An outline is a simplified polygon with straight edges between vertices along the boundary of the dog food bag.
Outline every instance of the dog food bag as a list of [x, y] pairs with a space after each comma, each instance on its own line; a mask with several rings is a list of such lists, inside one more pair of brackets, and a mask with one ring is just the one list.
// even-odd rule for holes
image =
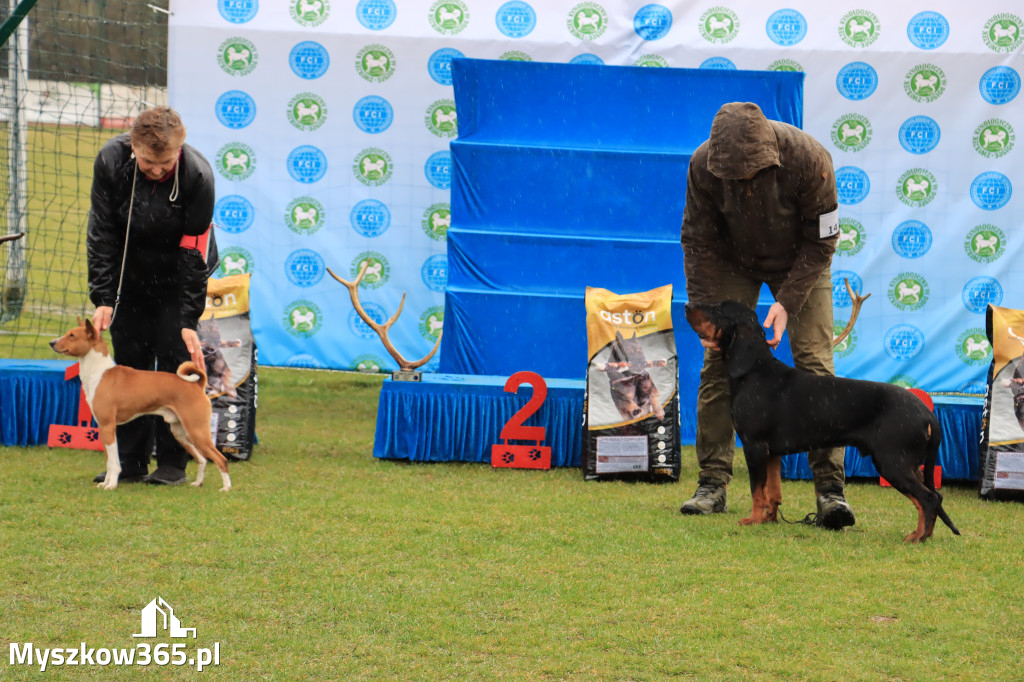
[[619, 295], [604, 289], [588, 287], [585, 296], [589, 361], [584, 409], [583, 466], [585, 480], [620, 479], [660, 482], [678, 481], [680, 472], [680, 453], [678, 387], [678, 362], [671, 319], [672, 285], [667, 285], [647, 292]]
[[986, 499], [1007, 499], [1024, 501], [1024, 311], [1002, 308], [989, 305], [987, 313], [987, 332], [993, 355], [989, 373], [985, 406], [983, 414], [979, 469], [979, 496]]
[[207, 392], [213, 407], [211, 428], [217, 448], [229, 459], [249, 460], [255, 441], [255, 414], [257, 402], [257, 352], [250, 324], [249, 293], [249, 273], [208, 280], [207, 303], [197, 331], [201, 342], [208, 377]]

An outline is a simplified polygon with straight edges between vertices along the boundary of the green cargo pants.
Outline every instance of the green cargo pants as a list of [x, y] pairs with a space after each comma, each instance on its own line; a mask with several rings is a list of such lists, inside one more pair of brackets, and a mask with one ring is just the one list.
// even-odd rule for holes
[[[697, 400], [697, 420], [696, 451], [700, 469], [699, 482], [728, 484], [733, 474], [733, 460], [735, 449], [735, 434], [730, 415], [730, 400], [728, 382], [719, 351], [706, 349]], [[799, 312], [788, 316], [787, 332], [795, 366], [817, 375], [833, 375], [833, 310], [831, 273], [827, 268], [815, 284], [804, 306]], [[845, 448], [811, 450], [807, 455], [817, 493], [836, 488], [842, 492], [845, 480], [844, 470]], [[757, 305], [762, 281], [724, 269], [719, 278], [719, 300], [736, 300], [752, 308]], [[774, 295], [785, 278], [765, 282]]]

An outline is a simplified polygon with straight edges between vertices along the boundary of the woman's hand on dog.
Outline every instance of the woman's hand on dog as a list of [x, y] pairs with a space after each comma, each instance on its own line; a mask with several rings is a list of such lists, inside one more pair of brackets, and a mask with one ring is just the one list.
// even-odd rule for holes
[[775, 337], [768, 339], [767, 344], [774, 349], [780, 344], [788, 322], [788, 313], [781, 303], [775, 301], [769, 309], [763, 325], [767, 329], [773, 329]]
[[181, 335], [184, 342], [193, 362], [201, 369], [205, 372], [206, 370], [205, 362], [202, 350], [202, 345], [195, 330], [187, 328], [182, 328]]
[[112, 320], [113, 312], [113, 308], [110, 306], [98, 306], [94, 312], [92, 320], [93, 325], [98, 332], [102, 332], [109, 328]]

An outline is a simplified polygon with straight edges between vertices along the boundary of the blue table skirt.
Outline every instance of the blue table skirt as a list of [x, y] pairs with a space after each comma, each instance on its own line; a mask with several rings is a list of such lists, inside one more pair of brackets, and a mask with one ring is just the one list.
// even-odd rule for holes
[[[438, 462], [451, 461], [490, 462], [492, 444], [501, 444], [500, 434], [504, 425], [533, 396], [533, 388], [524, 383], [515, 394], [503, 391], [507, 377], [450, 374], [423, 374], [421, 383], [385, 380], [382, 387], [377, 420], [374, 456], [380, 458]], [[524, 422], [524, 426], [543, 426], [546, 430], [546, 438], [541, 444], [551, 447], [552, 466], [581, 466], [582, 438], [582, 406], [585, 384], [584, 380], [546, 379], [547, 397], [540, 410]]]
[[[385, 380], [381, 389], [373, 456], [384, 459], [402, 459], [421, 462], [490, 462], [491, 445], [500, 443], [500, 433], [507, 420], [528, 401], [533, 389], [524, 384], [516, 395], [503, 391], [507, 377], [452, 374], [423, 374], [421, 383]], [[585, 380], [548, 380], [548, 397], [540, 410], [524, 423], [547, 428], [545, 444], [552, 448], [552, 466], [580, 467], [582, 463], [582, 421]], [[978, 448], [983, 400], [979, 398], [932, 396], [944, 436], [938, 455], [944, 478], [978, 480]], [[855, 448], [848, 448], [845, 461], [847, 477], [879, 477], [870, 459], [861, 456]], [[811, 479], [806, 455], [791, 455], [783, 458], [782, 475], [789, 479]], [[680, 436], [683, 444], [694, 444], [696, 431], [693, 408], [681, 410]]]
[[0, 360], [0, 444], [11, 446], [21, 446], [46, 444], [50, 424], [61, 424], [72, 425], [76, 422], [81, 391], [81, 385], [77, 378], [71, 381], [65, 381], [65, 371], [73, 362], [55, 360]]

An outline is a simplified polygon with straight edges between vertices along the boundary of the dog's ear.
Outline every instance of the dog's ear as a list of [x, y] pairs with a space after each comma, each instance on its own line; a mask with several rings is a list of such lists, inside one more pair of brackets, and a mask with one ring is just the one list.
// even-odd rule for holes
[[99, 333], [96, 329], [91, 320], [87, 318], [85, 321], [83, 326], [85, 327], [88, 338], [94, 338], [99, 336]]

